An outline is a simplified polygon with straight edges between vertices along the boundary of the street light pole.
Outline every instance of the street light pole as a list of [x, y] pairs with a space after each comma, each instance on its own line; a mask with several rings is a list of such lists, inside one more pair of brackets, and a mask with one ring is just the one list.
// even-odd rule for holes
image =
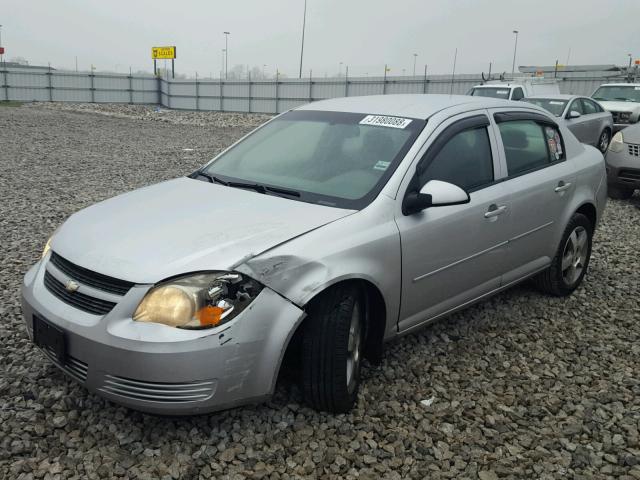
[[518, 37], [519, 31], [517, 30], [513, 30], [513, 32], [515, 35], [515, 40], [514, 51], [512, 67], [512, 76], [514, 75], [515, 71], [516, 55], [517, 49]]
[[[3, 45], [2, 42], [2, 38], [1, 34], [2, 30], [2, 26], [0, 23], [0, 47], [4, 46]], [[3, 67], [4, 65], [4, 52], [1, 56], [0, 54], [0, 60], [2, 61]]]
[[342, 74], [342, 68], [343, 62], [339, 62], [339, 69], [338, 76], [339, 78]]
[[228, 78], [228, 36], [231, 32], [226, 31], [224, 32], [223, 32], [225, 36], [225, 80], [229, 79]]
[[415, 78], [416, 72], [416, 62], [418, 54], [416, 53], [414, 53], [413, 56], [414, 56], [413, 71], [413, 75]]
[[268, 64], [263, 64], [262, 69], [262, 75], [264, 80], [266, 77], [265, 72], [265, 68], [267, 65]]
[[629, 68], [628, 66], [629, 70], [630, 70], [632, 66], [632, 57], [633, 57], [631, 53], [628, 53], [629, 59]]
[[222, 78], [222, 73], [224, 72], [225, 58], [226, 53], [226, 49], [221, 49], [221, 75], [220, 75]]
[[299, 77], [301, 80], [302, 72], [303, 60], [304, 44], [305, 36], [306, 18], [307, 0], [305, 0], [304, 3], [303, 24], [302, 28], [301, 49], [300, 61], [299, 72]]

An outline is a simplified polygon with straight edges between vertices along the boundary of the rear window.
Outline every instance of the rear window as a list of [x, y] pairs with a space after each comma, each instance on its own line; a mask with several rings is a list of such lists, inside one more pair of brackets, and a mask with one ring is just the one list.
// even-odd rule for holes
[[472, 96], [489, 97], [494, 98], [509, 99], [510, 89], [509, 87], [476, 87], [471, 90], [470, 95]]
[[526, 98], [525, 101], [543, 108], [559, 118], [564, 111], [567, 101], [544, 98]]

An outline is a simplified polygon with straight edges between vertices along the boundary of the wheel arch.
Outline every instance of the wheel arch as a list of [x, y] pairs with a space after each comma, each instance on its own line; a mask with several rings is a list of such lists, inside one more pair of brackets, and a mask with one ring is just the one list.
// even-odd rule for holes
[[[342, 279], [326, 285], [318, 291], [301, 306], [307, 313], [313, 302], [320, 301], [329, 290], [343, 286], [354, 285], [363, 293], [366, 306], [366, 339], [364, 355], [371, 363], [379, 364], [382, 357], [387, 318], [386, 303], [381, 291], [373, 282], [361, 277]], [[300, 340], [303, 331], [308, 322], [313, 321], [312, 317], [306, 315], [289, 339], [285, 347], [280, 369], [286, 364], [297, 358], [301, 344]]]
[[590, 202], [585, 202], [576, 209], [575, 213], [579, 213], [584, 215], [588, 218], [591, 223], [594, 231], [598, 221], [597, 210], [594, 204]]

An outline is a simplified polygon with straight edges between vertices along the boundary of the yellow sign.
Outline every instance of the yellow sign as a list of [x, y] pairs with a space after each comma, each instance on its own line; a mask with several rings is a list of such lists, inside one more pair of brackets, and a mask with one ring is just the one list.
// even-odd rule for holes
[[152, 52], [152, 59], [176, 59], [176, 46], [164, 46], [162, 47], [152, 47], [151, 54]]

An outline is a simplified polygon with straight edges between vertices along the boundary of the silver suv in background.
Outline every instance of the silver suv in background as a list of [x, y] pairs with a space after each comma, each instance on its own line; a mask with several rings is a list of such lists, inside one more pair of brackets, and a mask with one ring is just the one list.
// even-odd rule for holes
[[640, 123], [636, 123], [616, 133], [613, 138], [606, 156], [609, 197], [616, 199], [627, 199], [631, 197], [635, 189], [640, 189]]
[[37, 264], [26, 273], [22, 290], [24, 320], [31, 340], [66, 374], [108, 399], [136, 409], [165, 414], [193, 414], [267, 399], [273, 392], [285, 354], [300, 368], [302, 390], [308, 404], [318, 409], [345, 413], [357, 399], [362, 358], [380, 362], [383, 343], [416, 329], [531, 277], [542, 291], [559, 296], [570, 295], [581, 283], [588, 268], [593, 234], [607, 201], [604, 159], [596, 149], [579, 143], [564, 125], [546, 111], [526, 103], [465, 96], [433, 95], [387, 95], [341, 98], [311, 103], [275, 117], [190, 175], [132, 191], [74, 213], [53, 235]]
[[600, 103], [604, 109], [612, 113], [615, 132], [631, 124], [637, 123], [640, 118], [640, 83], [611, 83], [602, 85], [592, 94], [592, 98]]

